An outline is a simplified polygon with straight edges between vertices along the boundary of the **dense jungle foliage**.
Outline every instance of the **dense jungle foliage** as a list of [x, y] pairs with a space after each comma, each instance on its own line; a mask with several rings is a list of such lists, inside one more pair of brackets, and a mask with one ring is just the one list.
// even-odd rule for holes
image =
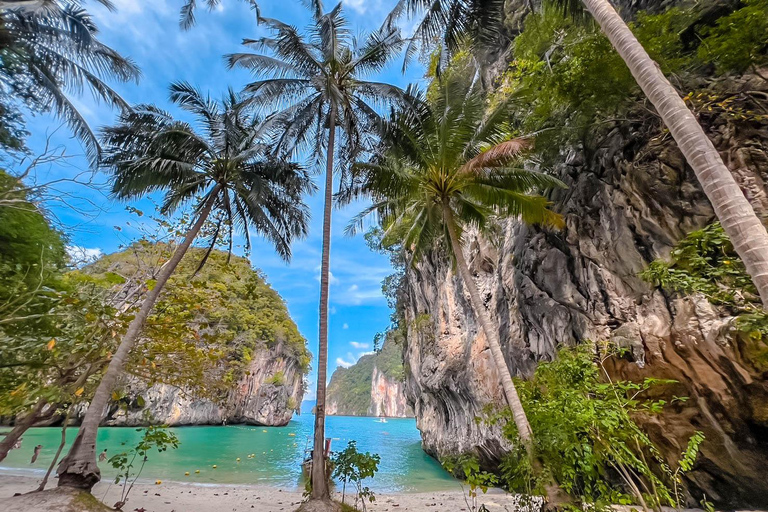
[[[243, 373], [257, 351], [267, 349], [278, 349], [284, 356], [293, 359], [302, 372], [309, 371], [310, 357], [305, 340], [290, 317], [282, 298], [270, 287], [262, 273], [252, 269], [247, 259], [229, 255], [223, 251], [213, 249], [202, 268], [197, 270], [207, 250], [193, 247], [183, 259], [177, 271], [170, 281], [147, 324], [147, 337], [154, 338], [157, 332], [180, 326], [184, 329], [192, 329], [185, 342], [193, 340], [205, 349], [212, 361], [217, 361], [224, 373], [211, 381], [225, 389], [230, 388]], [[139, 242], [120, 252], [105, 256], [79, 272], [96, 278], [116, 280], [121, 283], [168, 257], [168, 249], [160, 245]], [[155, 356], [150, 349], [144, 356], [151, 361]]]
[[[511, 130], [520, 135], [535, 135], [538, 151], [550, 165], [556, 162], [558, 153], [570, 144], [589, 146], [597, 139], [596, 135], [631, 119], [653, 117], [626, 65], [594, 23], [573, 19], [552, 7], [526, 16], [522, 32], [515, 38], [508, 67], [496, 80], [494, 101], [511, 101]], [[704, 109], [728, 110], [727, 97], [704, 101], [699, 95], [703, 78], [748, 72], [759, 73], [760, 67], [768, 63], [768, 0], [745, 0], [742, 7], [713, 20], [701, 6], [673, 7], [659, 14], [639, 13], [631, 27], [644, 47], [681, 91], [695, 112]], [[765, 121], [768, 113], [761, 111], [728, 112], [735, 117], [760, 122]]]

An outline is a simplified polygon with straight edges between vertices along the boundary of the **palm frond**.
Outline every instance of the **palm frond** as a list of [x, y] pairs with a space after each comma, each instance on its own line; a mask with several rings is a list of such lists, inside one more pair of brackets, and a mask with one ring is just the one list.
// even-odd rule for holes
[[523, 151], [529, 148], [531, 144], [529, 140], [525, 139], [512, 139], [507, 141], [493, 146], [468, 161], [461, 167], [460, 172], [473, 172], [478, 169], [485, 168], [491, 168], [504, 166], [518, 158]]
[[[180, 9], [179, 22], [180, 27], [184, 30], [190, 30], [196, 23], [195, 12], [197, 8], [197, 0], [184, 0], [184, 3]], [[221, 0], [205, 0], [206, 6], [209, 11], [211, 11], [220, 5]], [[257, 20], [259, 17], [260, 12], [256, 0], [245, 0], [256, 13]]]
[[83, 143], [92, 162], [96, 162], [100, 152], [98, 140], [67, 94], [72, 92], [79, 94], [87, 87], [97, 100], [101, 100], [124, 111], [128, 106], [120, 96], [103, 81], [106, 77], [121, 81], [137, 80], [140, 74], [135, 64], [100, 42], [97, 38], [98, 30], [90, 15], [76, 3], [63, 3], [52, 1], [46, 3], [47, 7], [39, 10], [9, 9], [2, 12], [2, 40], [0, 48], [8, 65], [0, 66], [0, 77], [9, 92], [37, 111], [51, 111], [66, 122]]

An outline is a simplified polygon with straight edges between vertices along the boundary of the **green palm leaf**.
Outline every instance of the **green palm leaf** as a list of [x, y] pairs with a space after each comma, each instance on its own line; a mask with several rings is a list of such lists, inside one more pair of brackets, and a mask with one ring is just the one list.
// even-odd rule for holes
[[180, 82], [171, 85], [171, 101], [194, 116], [196, 124], [203, 129], [199, 133], [191, 124], [175, 120], [171, 115], [151, 105], [140, 105], [122, 115], [117, 125], [104, 129], [102, 135], [105, 151], [103, 165], [112, 175], [112, 193], [123, 200], [138, 198], [152, 192], [163, 193], [162, 210], [168, 214], [188, 204], [197, 212], [215, 190], [216, 195], [213, 216], [226, 230], [216, 229], [214, 240], [227, 235], [231, 249], [234, 232], [242, 232], [250, 248], [250, 229], [271, 242], [280, 256], [287, 260], [291, 255], [290, 245], [293, 239], [306, 236], [310, 213], [303, 201], [303, 196], [316, 190], [308, 173], [295, 164], [272, 157], [270, 145], [262, 138], [264, 132], [252, 109], [247, 108], [247, 102], [231, 90], [221, 101], [215, 101], [188, 83]]
[[520, 166], [520, 158], [532, 142], [517, 139], [501, 140], [505, 116], [486, 110], [484, 93], [478, 85], [476, 68], [468, 61], [463, 69], [452, 70], [432, 85], [428, 101], [417, 91], [411, 91], [416, 96], [410, 104], [416, 107], [395, 111], [382, 127], [385, 144], [381, 154], [369, 162], [360, 162], [353, 167], [353, 185], [341, 198], [346, 202], [362, 197], [372, 198], [373, 205], [354, 217], [346, 230], [349, 235], [361, 230], [365, 218], [372, 217], [390, 234], [398, 233], [404, 247], [412, 253], [415, 262], [438, 242], [448, 241], [448, 227], [452, 226], [458, 236], [469, 226], [482, 231], [492, 224], [491, 218], [509, 216], [519, 218], [525, 222], [558, 227], [562, 225], [562, 217], [548, 209], [550, 201], [535, 192], [565, 186], [560, 180], [546, 173], [526, 169]]

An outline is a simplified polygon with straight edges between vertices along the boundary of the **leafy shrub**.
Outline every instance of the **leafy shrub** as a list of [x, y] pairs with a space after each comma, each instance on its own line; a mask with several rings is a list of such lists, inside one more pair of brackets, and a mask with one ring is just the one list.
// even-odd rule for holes
[[[535, 470], [518, 440], [514, 421], [506, 421], [503, 428], [506, 436], [520, 448], [508, 456], [501, 466], [501, 481], [513, 491], [542, 494], [544, 485], [554, 479], [562, 489], [579, 502], [594, 504], [598, 509], [614, 504], [638, 503], [644, 506], [678, 506], [682, 499], [682, 474], [692, 468], [704, 435], [698, 432], [694, 434], [676, 469], [672, 469], [663, 459], [659, 451], [634, 419], [641, 414], [654, 414], [661, 411], [666, 401], [644, 398], [650, 388], [673, 382], [646, 378], [642, 383], [610, 380], [602, 365], [604, 360], [615, 355], [609, 353], [598, 359], [595, 346], [588, 344], [577, 347], [561, 349], [553, 362], [539, 364], [532, 380], [519, 383], [520, 394], [535, 437], [535, 453], [542, 467]], [[509, 419], [511, 413], [507, 411], [499, 416]]]
[[737, 318], [734, 324], [735, 331], [749, 340], [756, 342], [768, 340], [768, 314], [764, 311], [756, 289], [741, 260], [738, 256], [719, 222], [715, 222], [707, 227], [691, 232], [672, 249], [670, 262], [658, 260], [651, 263], [648, 268], [640, 274], [643, 279], [668, 291], [686, 294], [702, 293], [711, 303], [729, 308]]
[[378, 470], [381, 457], [377, 454], [363, 453], [358, 451], [355, 440], [349, 442], [347, 448], [337, 453], [332, 457], [333, 471], [332, 476], [342, 482], [342, 504], [344, 504], [347, 484], [353, 484], [356, 490], [355, 507], [361, 506], [364, 512], [366, 509], [366, 501], [375, 502], [375, 493], [368, 487], [363, 485], [363, 480], [367, 478], [373, 478]]
[[743, 7], [726, 16], [719, 19], [714, 26], [703, 29], [703, 37], [697, 53], [698, 58], [705, 62], [713, 63], [719, 73], [734, 72], [742, 73], [750, 69], [757, 72], [756, 67], [768, 63], [768, 0], [744, 0]]
[[165, 452], [168, 448], [175, 449], [180, 445], [179, 441], [175, 434], [169, 431], [166, 427], [158, 426], [151, 426], [136, 429], [137, 432], [143, 432], [141, 439], [134, 447], [113, 456], [108, 461], [110, 465], [118, 471], [114, 483], [119, 485], [122, 479], [121, 499], [113, 507], [119, 510], [125, 505], [129, 494], [141, 474], [148, 459], [148, 453], [155, 448], [160, 453]]
[[[478, 490], [485, 494], [489, 487], [498, 486], [500, 482], [499, 477], [492, 473], [481, 470], [478, 459], [472, 455], [464, 454], [459, 456], [446, 458], [440, 461], [444, 468], [450, 473], [462, 479], [463, 483], [462, 488], [466, 505], [470, 512], [488, 512], [487, 507], [479, 502]], [[469, 487], [465, 489], [464, 483]]]

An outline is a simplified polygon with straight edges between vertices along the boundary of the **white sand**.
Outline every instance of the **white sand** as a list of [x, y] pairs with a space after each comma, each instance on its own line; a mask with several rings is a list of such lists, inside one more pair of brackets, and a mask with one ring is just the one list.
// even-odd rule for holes
[[[294, 511], [302, 501], [301, 492], [262, 486], [234, 486], [187, 484], [172, 482], [164, 482], [158, 485], [147, 483], [136, 483], [123, 510], [127, 512], [222, 512], [241, 512], [254, 511], [263, 512]], [[422, 511], [439, 512], [451, 512], [468, 511], [462, 491], [457, 485], [457, 491], [439, 491], [432, 493], [377, 494], [377, 501], [366, 508], [372, 512]], [[17, 493], [26, 493], [36, 488], [40, 481], [37, 477], [0, 474], [0, 500], [10, 497]], [[490, 511], [511, 512], [519, 510], [519, 497], [496, 490], [491, 490], [479, 499]], [[93, 489], [93, 495], [112, 506], [119, 498], [119, 489], [115, 486], [103, 481]], [[51, 479], [49, 489], [56, 485], [56, 479]]]

